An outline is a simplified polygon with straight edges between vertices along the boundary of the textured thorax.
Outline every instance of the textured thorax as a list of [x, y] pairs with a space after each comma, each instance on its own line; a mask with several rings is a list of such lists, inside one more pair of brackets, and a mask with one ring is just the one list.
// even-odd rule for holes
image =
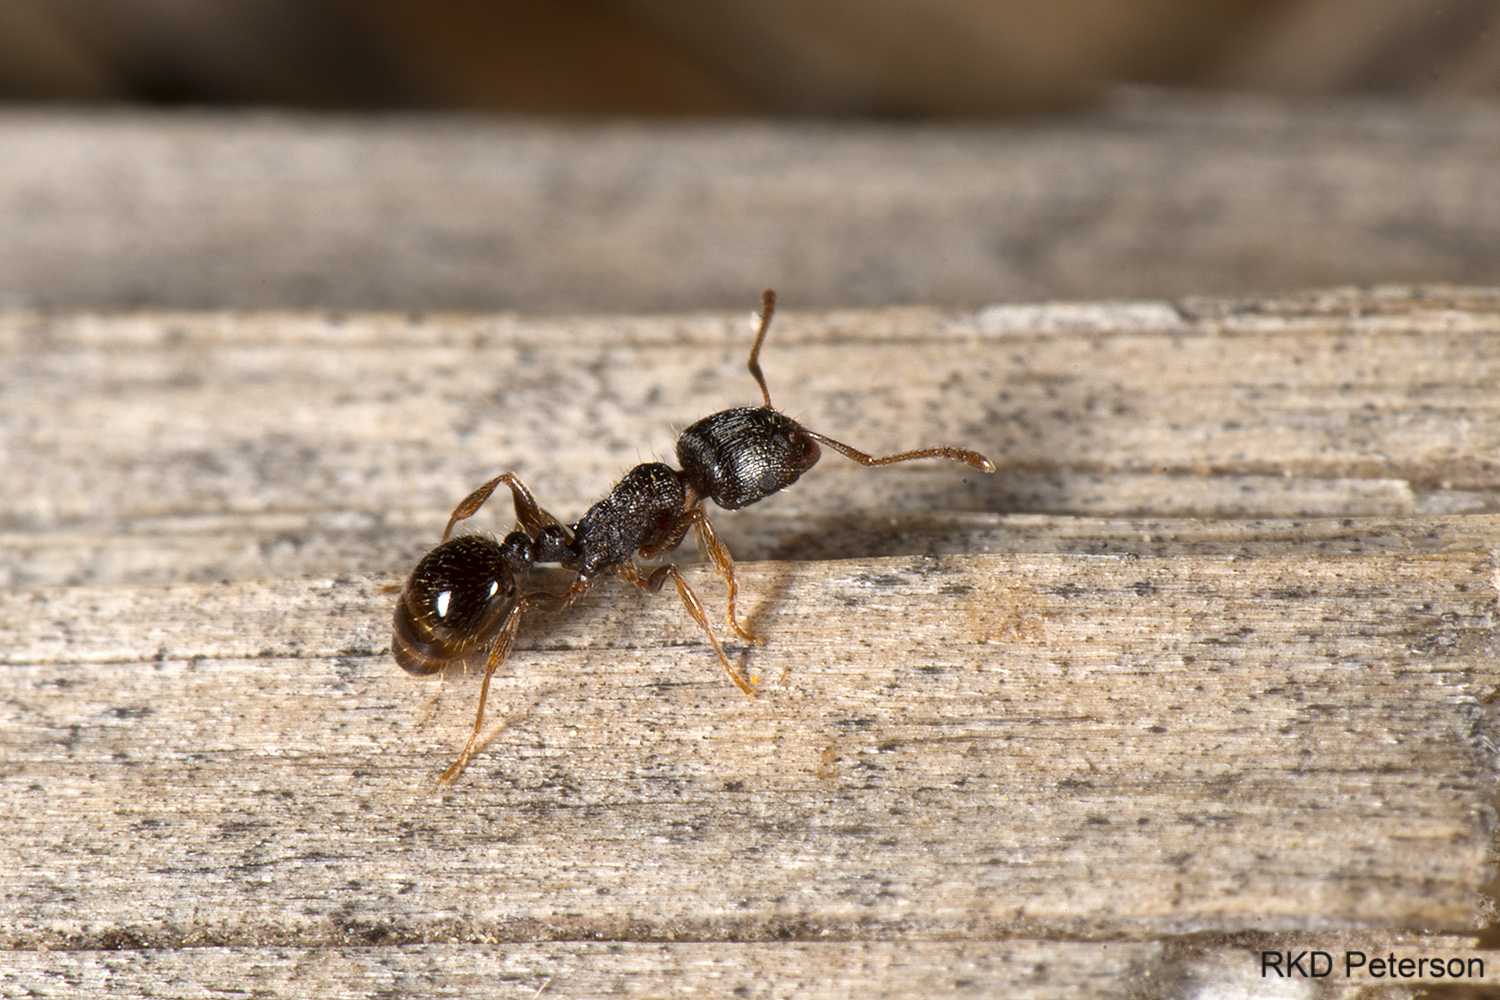
[[574, 547], [578, 553], [578, 564], [574, 567], [582, 576], [593, 576], [604, 569], [625, 562], [643, 545], [656, 538], [663, 526], [683, 511], [686, 505], [686, 490], [678, 472], [661, 463], [646, 463], [633, 469], [601, 500], [591, 507], [574, 527]]

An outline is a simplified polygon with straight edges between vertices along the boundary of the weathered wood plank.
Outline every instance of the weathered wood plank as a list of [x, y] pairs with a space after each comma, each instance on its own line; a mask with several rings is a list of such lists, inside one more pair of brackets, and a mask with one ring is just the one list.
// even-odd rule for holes
[[[1187, 950], [1158, 942], [969, 941], [713, 943], [654, 942], [428, 945], [396, 947], [131, 949], [58, 953], [9, 953], [0, 972], [0, 990], [56, 998], [141, 995], [188, 1000], [207, 1000], [228, 990], [271, 996], [346, 996], [381, 995], [502, 998], [640, 996], [700, 993], [717, 996], [794, 998], [1000, 996], [1022, 1000], [1081, 1000], [1126, 996], [1307, 996], [1314, 985], [1319, 1000], [1366, 1000], [1377, 987], [1382, 997], [1409, 996], [1403, 989], [1417, 984], [1494, 986], [1500, 966], [1493, 952], [1476, 951], [1466, 938], [1368, 933], [1353, 938], [1324, 933], [1298, 938], [1267, 938]], [[1335, 962], [1327, 980], [1261, 977], [1261, 950], [1324, 950]], [[1373, 957], [1428, 958], [1421, 975], [1344, 974], [1348, 951]], [[1464, 976], [1431, 976], [1431, 959], [1458, 962]]]
[[[716, 521], [740, 560], [746, 612], [766, 645], [729, 647], [763, 687], [752, 701], [729, 685], [677, 603], [609, 583], [564, 615], [531, 623], [496, 683], [492, 737], [457, 790], [433, 784], [470, 725], [476, 678], [408, 679], [385, 654], [392, 585], [435, 537], [454, 500], [500, 468], [518, 469], [556, 513], [572, 519], [631, 463], [670, 454], [674, 426], [756, 396], [742, 365], [750, 334], [742, 317], [612, 318], [0, 314], [0, 640], [0, 992], [106, 982], [186, 996], [238, 966], [269, 990], [301, 971], [307, 995], [341, 995], [367, 979], [446, 993], [703, 989], [731, 981], [780, 996], [848, 982], [848, 996], [957, 970], [925, 993], [1096, 996], [1241, 990], [1259, 947], [1319, 948], [1314, 930], [1349, 948], [1472, 955], [1462, 934], [1484, 920], [1492, 846], [1497, 521], [1500, 517], [1499, 297], [1484, 289], [1332, 293], [1241, 302], [1087, 304], [782, 316], [764, 358], [777, 403], [821, 431], [875, 450], [947, 441], [989, 450], [1003, 467], [995, 478], [937, 466], [872, 472], [829, 458], [786, 495]], [[722, 585], [696, 566], [688, 575], [712, 605]], [[1320, 986], [1340, 997], [1372, 983]]]
[[[812, 560], [885, 556], [1000, 553], [1076, 553], [1161, 555], [1349, 554], [1485, 548], [1500, 537], [1500, 518], [1493, 514], [1434, 517], [1333, 517], [1214, 519], [1171, 517], [1108, 517], [970, 512], [858, 512], [821, 516], [813, 512], [761, 513], [753, 509], [719, 517], [716, 527], [738, 559]], [[211, 580], [285, 576], [378, 574], [413, 563], [442, 530], [443, 518], [413, 513], [410, 517], [286, 513], [140, 519], [117, 535], [100, 528], [0, 533], [4, 567], [12, 584], [36, 587], [94, 583], [148, 584], [185, 579]], [[696, 559], [690, 546], [677, 556], [686, 562]]]
[[747, 701], [725, 681], [679, 607], [612, 586], [530, 634], [496, 683], [496, 717], [508, 720], [456, 791], [432, 788], [468, 723], [475, 682], [422, 683], [402, 676], [381, 651], [391, 599], [369, 580], [68, 589], [8, 594], [0, 614], [11, 641], [4, 675], [7, 945], [86, 943], [122, 927], [149, 944], [343, 941], [382, 927], [395, 939], [665, 938], [1119, 936], [1340, 926], [1466, 928], [1477, 918], [1488, 859], [1491, 776], [1482, 742], [1493, 737], [1485, 700], [1495, 688], [1493, 561], [1483, 552], [1402, 556], [1185, 560], [1087, 556], [953, 557], [746, 566], [747, 611], [766, 648], [737, 654], [762, 681], [762, 696]]
[[[117, 317], [0, 313], [0, 392], [7, 488], [0, 496], [0, 522], [9, 553], [0, 570], [10, 585], [129, 582], [396, 570], [429, 546], [457, 497], [501, 469], [515, 469], [560, 516], [574, 518], [630, 465], [650, 456], [671, 456], [675, 429], [711, 411], [756, 398], [743, 364], [750, 331], [736, 317], [528, 320], [518, 318], [151, 314]], [[1409, 294], [1344, 293], [1277, 302], [1004, 307], [963, 314], [924, 310], [780, 316], [765, 359], [777, 403], [824, 432], [875, 450], [946, 441], [973, 445], [995, 457], [1002, 471], [988, 478], [941, 466], [868, 471], [830, 457], [792, 491], [720, 521], [742, 558], [799, 557], [777, 543], [799, 519], [957, 511], [1162, 517], [1428, 516], [1500, 511], [1500, 412], [1491, 389], [1500, 379], [1500, 297], [1478, 289]], [[820, 557], [837, 556], [836, 540], [820, 542]]]
[[1355, 100], [1315, 106], [1220, 96], [1155, 94], [1087, 116], [1005, 124], [766, 122], [572, 124], [432, 116], [363, 118], [186, 111], [113, 113], [6, 110], [0, 116], [0, 305], [125, 306], [666, 310], [734, 307], [768, 283], [803, 305], [971, 304], [1016, 299], [1172, 296], [1385, 281], [1490, 282], [1500, 270], [1500, 115], [1495, 106]]

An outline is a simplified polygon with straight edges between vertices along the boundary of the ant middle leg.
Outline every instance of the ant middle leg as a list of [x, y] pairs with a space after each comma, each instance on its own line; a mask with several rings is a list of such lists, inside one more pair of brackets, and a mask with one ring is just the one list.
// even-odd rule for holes
[[618, 575], [650, 593], [658, 593], [668, 577], [672, 579], [683, 602], [690, 614], [707, 636], [723, 668], [732, 681], [746, 694], [753, 697], [756, 691], [735, 671], [710, 626], [700, 601], [674, 565], [669, 564], [658, 567], [648, 577], [644, 577], [632, 563], [624, 562], [615, 569]]
[[737, 592], [737, 584], [734, 573], [734, 561], [727, 547], [714, 530], [702, 507], [694, 506], [681, 513], [667, 528], [656, 543], [640, 548], [641, 558], [649, 559], [675, 548], [680, 544], [690, 527], [696, 526], [700, 545], [726, 583], [726, 622], [731, 631], [745, 641], [759, 643], [759, 639], [739, 623], [735, 611]]
[[512, 472], [506, 472], [492, 479], [473, 491], [458, 504], [453, 511], [440, 541], [446, 541], [457, 523], [471, 516], [479, 510], [501, 483], [505, 483], [512, 492], [516, 516], [524, 532], [535, 538], [545, 529], [560, 530], [565, 538], [571, 536], [566, 527], [552, 515], [540, 507], [526, 486]]

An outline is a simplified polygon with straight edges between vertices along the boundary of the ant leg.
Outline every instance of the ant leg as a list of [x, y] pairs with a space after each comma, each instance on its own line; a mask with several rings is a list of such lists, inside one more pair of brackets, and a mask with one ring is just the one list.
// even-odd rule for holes
[[725, 581], [727, 590], [726, 621], [731, 631], [745, 641], [758, 642], [757, 638], [738, 623], [735, 613], [735, 604], [737, 592], [733, 560], [727, 548], [712, 527], [701, 507], [694, 506], [683, 512], [667, 528], [656, 543], [642, 547], [638, 552], [642, 558], [651, 559], [678, 546], [691, 526], [696, 525], [701, 546]]
[[701, 508], [694, 506], [678, 514], [656, 535], [656, 540], [640, 547], [638, 554], [645, 559], [652, 559], [679, 546], [695, 521], [701, 519], [703, 515]]
[[520, 480], [512, 473], [505, 473], [499, 478], [509, 486], [513, 495], [514, 508], [519, 521], [526, 534], [535, 537], [545, 528], [560, 528], [567, 539], [571, 540], [572, 534], [557, 518], [539, 506], [530, 492]]
[[521, 620], [523, 610], [529, 608], [549, 610], [559, 605], [560, 599], [546, 591], [523, 595], [507, 614], [487, 661], [481, 688], [478, 707], [472, 731], [457, 759], [440, 777], [440, 783], [446, 787], [451, 786], [463, 772], [477, 749], [482, 728], [488, 691], [492, 676], [498, 667], [508, 656], [512, 648]]
[[803, 428], [807, 436], [827, 445], [850, 459], [868, 467], [884, 466], [921, 458], [944, 458], [960, 462], [985, 473], [993, 473], [997, 469], [990, 460], [978, 452], [947, 446], [939, 446], [919, 449], [882, 457], [875, 457], [859, 451], [851, 446]]
[[[587, 578], [580, 575], [576, 578], [568, 591], [561, 595], [545, 594], [552, 602], [546, 610], [555, 610], [569, 606], [592, 588], [594, 578]], [[527, 595], [533, 597], [539, 597], [544, 595]]]
[[542, 529], [548, 527], [562, 528], [565, 537], [572, 538], [567, 528], [550, 513], [539, 507], [531, 493], [513, 473], [507, 472], [492, 479], [470, 493], [455, 507], [440, 541], [446, 541], [456, 524], [477, 512], [501, 483], [505, 483], [512, 491], [516, 515], [525, 533], [535, 538]]
[[627, 562], [617, 567], [616, 571], [620, 576], [650, 593], [658, 593], [666, 579], [671, 578], [690, 614], [708, 637], [723, 668], [734, 683], [747, 695], [754, 696], [755, 691], [733, 668], [723, 651], [709, 624], [701, 604], [695, 594], [674, 566], [669, 564], [657, 568], [649, 578], [641, 576], [634, 564]]
[[440, 541], [447, 541], [454, 527], [458, 522], [471, 516], [479, 510], [502, 480], [504, 476], [497, 476], [473, 491], [468, 495], [454, 508]]
[[450, 787], [464, 771], [476, 749], [481, 732], [488, 690], [492, 676], [499, 665], [508, 656], [520, 623], [521, 614], [525, 600], [517, 602], [507, 615], [487, 662], [481, 688], [478, 707], [473, 728], [467, 741], [456, 760], [440, 777], [440, 784]]
[[747, 629], [739, 624], [735, 612], [737, 585], [734, 573], [734, 561], [727, 547], [714, 530], [701, 508], [694, 508], [700, 544], [726, 583], [727, 598], [726, 605], [726, 620], [729, 627], [740, 638], [750, 642], [759, 643], [759, 639]]

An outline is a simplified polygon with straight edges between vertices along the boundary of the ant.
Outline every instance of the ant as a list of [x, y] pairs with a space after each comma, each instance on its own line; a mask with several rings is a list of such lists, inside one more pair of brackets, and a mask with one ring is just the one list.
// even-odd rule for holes
[[[485, 663], [474, 729], [459, 756], [440, 778], [445, 786], [453, 783], [471, 760], [480, 735], [490, 678], [509, 653], [523, 617], [533, 611], [552, 611], [572, 604], [609, 571], [653, 594], [671, 579], [689, 614], [707, 636], [725, 672], [747, 696], [756, 692], [731, 664], [709, 624], [701, 602], [673, 564], [641, 569], [634, 558], [651, 559], [677, 548], [691, 529], [727, 586], [726, 624], [741, 640], [758, 641], [736, 618], [737, 587], [731, 555], [709, 522], [702, 506], [707, 499], [728, 510], [741, 509], [788, 487], [820, 460], [820, 443], [865, 466], [878, 467], [924, 458], [947, 458], [990, 474], [995, 464], [978, 452], [940, 445], [877, 458], [808, 429], [774, 408], [758, 359], [775, 307], [775, 292], [766, 289], [747, 368], [762, 390], [764, 405], [723, 410], [689, 425], [675, 444], [680, 471], [657, 461], [636, 466], [570, 528], [539, 506], [526, 486], [511, 472], [497, 476], [469, 494], [454, 508], [439, 544], [420, 561], [400, 593], [394, 616], [393, 656], [405, 671], [426, 676], [454, 663]], [[480, 535], [449, 537], [457, 523], [475, 514], [502, 483], [510, 489], [519, 526], [502, 540]], [[523, 591], [517, 579], [538, 563], [555, 563], [576, 574], [567, 592]]]

